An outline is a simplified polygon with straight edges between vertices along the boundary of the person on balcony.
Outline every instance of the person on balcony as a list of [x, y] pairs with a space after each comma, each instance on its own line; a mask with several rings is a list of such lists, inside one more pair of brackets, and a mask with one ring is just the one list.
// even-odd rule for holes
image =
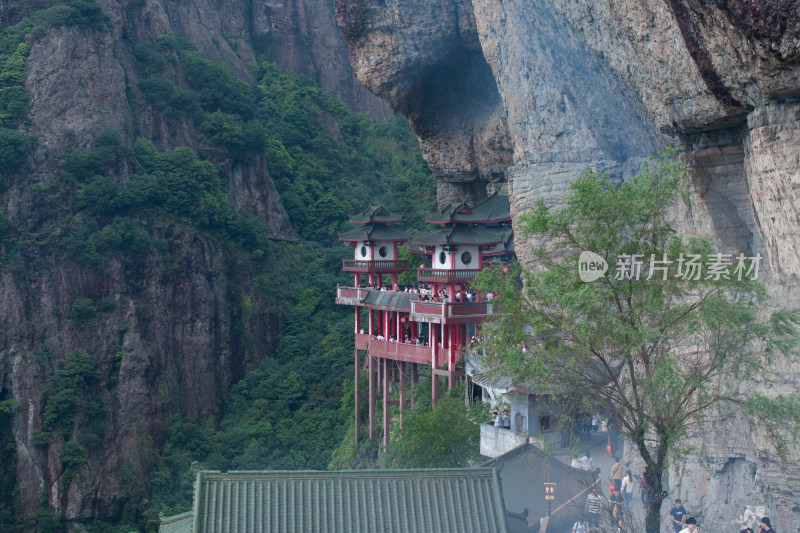
[[510, 429], [510, 417], [508, 411], [509, 410], [504, 410], [502, 415], [501, 422], [501, 427], [505, 428], [506, 429]]

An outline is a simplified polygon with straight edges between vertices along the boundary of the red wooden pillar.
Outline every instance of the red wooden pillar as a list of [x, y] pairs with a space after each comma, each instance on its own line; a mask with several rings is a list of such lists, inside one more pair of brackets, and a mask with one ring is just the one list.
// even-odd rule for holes
[[431, 366], [432, 380], [432, 388], [431, 392], [432, 406], [435, 406], [438, 400], [438, 375], [436, 374], [437, 366], [437, 357], [436, 357], [438, 346], [438, 327], [434, 324], [430, 324], [429, 330], [429, 334], [432, 356]]
[[[355, 399], [355, 419], [354, 424], [355, 442], [358, 443], [360, 432], [360, 364], [359, 351], [356, 346], [354, 349], [354, 387], [355, 391], [354, 395]], [[358, 336], [360, 325], [360, 308], [356, 305], [355, 312], [355, 332]]]
[[367, 356], [369, 359], [368, 364], [369, 380], [368, 378], [369, 397], [368, 401], [369, 431], [369, 440], [372, 441], [374, 434], [374, 421], [375, 399], [375, 383], [374, 358], [368, 352]]
[[416, 388], [418, 381], [418, 367], [417, 363], [411, 363], [411, 402], [412, 408], [416, 403]]
[[398, 361], [397, 363], [398, 369], [400, 376], [400, 385], [399, 396], [400, 402], [399, 421], [402, 426], [402, 421], [403, 413], [405, 409], [406, 405], [406, 382], [405, 363]]
[[355, 368], [354, 374], [355, 384], [355, 419], [354, 423], [355, 441], [356, 445], [358, 444], [360, 433], [360, 395], [359, 350], [354, 348], [355, 356], [354, 366]]
[[456, 357], [456, 329], [454, 325], [447, 325], [448, 347], [448, 390], [453, 388], [454, 384], [455, 361]]
[[383, 443], [385, 447], [388, 447], [389, 439], [389, 398], [390, 394], [389, 381], [389, 359], [382, 359], [383, 375], [382, 374], [383, 387]]

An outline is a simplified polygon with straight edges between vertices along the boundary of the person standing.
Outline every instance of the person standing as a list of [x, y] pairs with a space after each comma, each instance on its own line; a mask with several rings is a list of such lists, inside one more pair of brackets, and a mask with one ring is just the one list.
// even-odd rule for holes
[[644, 507], [647, 507], [648, 503], [648, 487], [646, 478], [643, 473], [639, 482], [640, 497]]
[[624, 503], [623, 497], [620, 492], [614, 489], [610, 489], [609, 504], [611, 507], [611, 512], [613, 519], [614, 517], [613, 523], [617, 523], [621, 521], [622, 517], [622, 510]]
[[683, 527], [683, 523], [685, 516], [686, 512], [684, 507], [682, 506], [682, 502], [680, 498], [679, 498], [674, 501], [674, 506], [669, 513], [675, 533], [680, 533]]
[[592, 489], [591, 493], [588, 495], [585, 508], [590, 523], [595, 527], [599, 527], [599, 520], [602, 507], [602, 500], [598, 494], [596, 489]]
[[621, 491], [624, 498], [625, 506], [627, 508], [632, 508], [632, 498], [634, 487], [634, 482], [632, 474], [628, 469], [625, 476], [622, 481], [621, 486]]
[[699, 532], [699, 528], [697, 525], [697, 520], [693, 517], [688, 517], [685, 522], [686, 526], [680, 533], [694, 533]]
[[591, 457], [591, 453], [587, 450], [584, 456], [580, 460], [582, 470], [592, 471], [596, 470], [595, 469], [595, 463]]
[[611, 470], [611, 479], [617, 492], [620, 492], [621, 488], [622, 479], [625, 474], [625, 470], [624, 466], [620, 463], [620, 459], [617, 457], [615, 457], [615, 462]]
[[763, 517], [760, 524], [760, 528], [762, 532], [774, 532], [775, 530], [772, 526], [770, 519], [767, 517]]

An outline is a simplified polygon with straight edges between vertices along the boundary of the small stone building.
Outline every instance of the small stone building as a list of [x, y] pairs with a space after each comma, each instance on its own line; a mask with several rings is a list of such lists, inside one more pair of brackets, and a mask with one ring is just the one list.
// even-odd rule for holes
[[550, 516], [546, 529], [547, 533], [571, 532], [574, 522], [582, 517], [587, 496], [595, 482], [595, 477], [593, 472], [572, 468], [536, 446], [526, 443], [504, 454], [492, 459], [480, 466], [494, 468], [498, 471], [504, 491], [504, 503], [508, 511], [521, 515], [527, 515], [527, 520], [532, 530], [539, 531], [540, 520], [548, 515], [548, 504], [545, 500], [545, 483], [555, 484], [554, 500], [549, 504]]

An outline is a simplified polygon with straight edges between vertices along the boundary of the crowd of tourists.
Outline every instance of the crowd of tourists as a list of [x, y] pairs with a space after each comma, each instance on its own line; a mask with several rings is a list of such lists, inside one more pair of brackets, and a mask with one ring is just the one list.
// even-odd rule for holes
[[[417, 285], [382, 285], [378, 287], [368, 284], [367, 288], [384, 292], [400, 292], [418, 295], [419, 301], [429, 301], [446, 302], [450, 301], [449, 296], [445, 288], [440, 288], [435, 294], [430, 285], [424, 283]], [[464, 291], [456, 290], [454, 302], [468, 303], [480, 301], [479, 292], [473, 288], [466, 288]], [[495, 294], [489, 291], [485, 297], [486, 301], [493, 301]]]
[[[592, 488], [586, 499], [584, 509], [584, 518], [578, 520], [573, 526], [572, 533], [620, 533], [625, 530], [625, 521], [630, 520], [633, 503], [633, 495], [637, 484], [631, 470], [627, 469], [617, 456], [611, 468], [609, 476], [608, 495], [604, 495], [599, 488]], [[689, 515], [680, 498], [676, 498], [665, 519], [672, 527], [675, 533], [701, 533], [697, 517]], [[595, 470], [588, 450], [582, 458], [573, 457], [572, 467], [587, 470]], [[643, 507], [647, 508], [649, 493], [646, 479], [643, 474], [637, 482]], [[762, 517], [759, 526], [759, 533], [771, 533], [775, 532], [769, 517]], [[663, 491], [651, 497], [661, 500], [667, 497], [667, 493]], [[754, 533], [754, 529], [749, 527], [740, 531], [740, 533]], [[630, 531], [630, 524], [626, 530]]]

